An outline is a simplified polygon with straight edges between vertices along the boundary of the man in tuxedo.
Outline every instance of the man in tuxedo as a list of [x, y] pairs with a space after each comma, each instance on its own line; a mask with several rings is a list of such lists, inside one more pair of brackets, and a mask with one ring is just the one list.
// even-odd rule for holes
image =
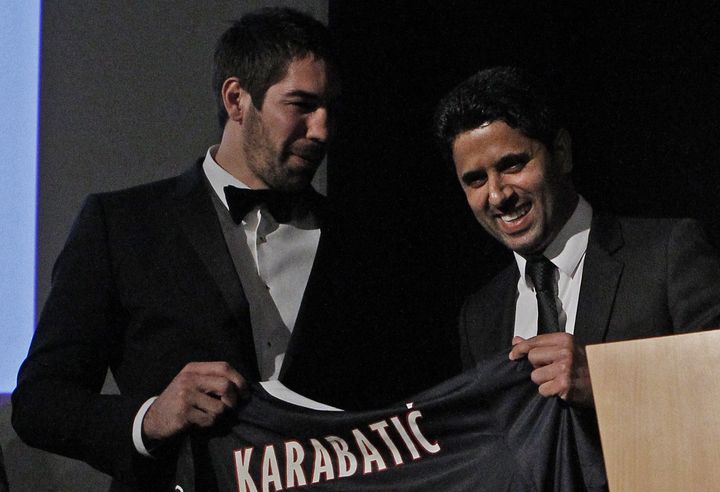
[[[82, 460], [131, 486], [159, 491], [174, 461], [174, 444], [188, 429], [213, 426], [238, 404], [249, 381], [280, 379], [297, 391], [339, 406], [360, 406], [375, 394], [382, 394], [382, 370], [402, 358], [412, 344], [395, 344], [368, 320], [351, 314], [364, 290], [353, 269], [364, 271], [362, 257], [351, 254], [339, 222], [310, 184], [331, 140], [334, 105], [339, 93], [335, 56], [327, 28], [311, 17], [289, 9], [265, 9], [245, 16], [222, 35], [215, 49], [213, 82], [223, 131], [221, 141], [182, 176], [117, 192], [89, 196], [54, 267], [53, 285], [13, 395], [13, 424], [20, 437], [30, 445]], [[119, 387], [120, 395], [99, 394], [109, 367]], [[411, 378], [411, 371], [397, 371]]]
[[512, 252], [515, 261], [466, 301], [460, 316], [461, 356], [466, 367], [472, 366], [486, 354], [507, 348], [511, 360], [527, 357], [534, 367], [531, 377], [543, 396], [557, 396], [575, 405], [593, 406], [592, 391], [584, 348], [587, 344], [671, 334], [720, 327], [720, 262], [699, 226], [693, 220], [623, 218], [597, 212], [576, 192], [570, 174], [573, 165], [570, 134], [564, 127], [551, 89], [522, 70], [510, 66], [482, 70], [452, 90], [439, 105], [436, 115], [436, 132], [447, 158], [451, 161], [473, 213], [485, 230]]

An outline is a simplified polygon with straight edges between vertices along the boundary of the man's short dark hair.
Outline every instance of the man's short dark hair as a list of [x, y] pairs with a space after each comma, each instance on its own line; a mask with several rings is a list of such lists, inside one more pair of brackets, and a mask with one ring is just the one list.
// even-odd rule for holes
[[218, 116], [221, 127], [225, 125], [228, 117], [222, 98], [222, 88], [224, 81], [231, 77], [237, 77], [241, 85], [251, 96], [253, 104], [256, 108], [261, 108], [267, 89], [285, 76], [289, 65], [293, 60], [311, 55], [334, 65], [335, 57], [330, 34], [326, 26], [309, 15], [287, 8], [266, 8], [245, 15], [233, 24], [219, 39], [215, 48], [213, 63], [213, 88], [218, 108]]
[[542, 142], [548, 149], [552, 151], [554, 139], [561, 127], [559, 111], [549, 87], [540, 79], [517, 67], [495, 67], [480, 71], [455, 87], [440, 101], [435, 114], [435, 135], [445, 158], [452, 162], [452, 145], [456, 138], [462, 133], [496, 121], [502, 121], [521, 132], [528, 137]]

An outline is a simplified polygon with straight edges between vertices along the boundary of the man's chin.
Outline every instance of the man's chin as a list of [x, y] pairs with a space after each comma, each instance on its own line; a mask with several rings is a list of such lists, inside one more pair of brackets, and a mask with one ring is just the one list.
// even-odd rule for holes
[[297, 174], [287, 177], [280, 182], [277, 183], [272, 187], [277, 190], [289, 193], [296, 193], [305, 191], [311, 187], [311, 183], [315, 172], [312, 173], [299, 175]]
[[309, 171], [313, 173], [319, 168], [323, 161], [324, 157], [306, 158], [295, 154], [291, 154], [286, 162], [290, 169], [296, 172], [304, 172]]
[[543, 248], [537, 238], [527, 237], [514, 237], [502, 236], [497, 238], [503, 245], [512, 251], [523, 256], [528, 256], [541, 253]]

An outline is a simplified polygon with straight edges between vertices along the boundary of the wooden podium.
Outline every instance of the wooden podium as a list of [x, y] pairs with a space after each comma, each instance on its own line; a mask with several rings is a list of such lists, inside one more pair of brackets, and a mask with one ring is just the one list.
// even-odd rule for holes
[[720, 490], [720, 330], [588, 346], [587, 353], [609, 485], [611, 492], [632, 491], [701, 491]]

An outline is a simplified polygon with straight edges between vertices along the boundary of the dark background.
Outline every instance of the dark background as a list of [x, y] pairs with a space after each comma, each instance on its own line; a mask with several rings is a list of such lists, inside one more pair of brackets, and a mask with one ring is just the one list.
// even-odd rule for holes
[[395, 275], [402, 275], [412, 311], [404, 317], [433, 337], [440, 326], [448, 326], [446, 337], [453, 338], [452, 320], [463, 297], [482, 283], [509, 259], [475, 224], [451, 169], [443, 164], [431, 138], [431, 120], [436, 103], [450, 88], [482, 68], [497, 65], [520, 65], [547, 76], [557, 84], [563, 94], [575, 159], [574, 177], [578, 190], [597, 208], [637, 216], [695, 216], [707, 222], [716, 241], [720, 238], [720, 206], [718, 202], [720, 143], [720, 55], [718, 34], [719, 2], [668, 2], [418, 1], [350, 2], [338, 0], [329, 2], [329, 20], [342, 52], [344, 98], [339, 142], [331, 157], [328, 179], [329, 195], [341, 201], [371, 242], [380, 237], [386, 250], [382, 258], [393, 258]]

